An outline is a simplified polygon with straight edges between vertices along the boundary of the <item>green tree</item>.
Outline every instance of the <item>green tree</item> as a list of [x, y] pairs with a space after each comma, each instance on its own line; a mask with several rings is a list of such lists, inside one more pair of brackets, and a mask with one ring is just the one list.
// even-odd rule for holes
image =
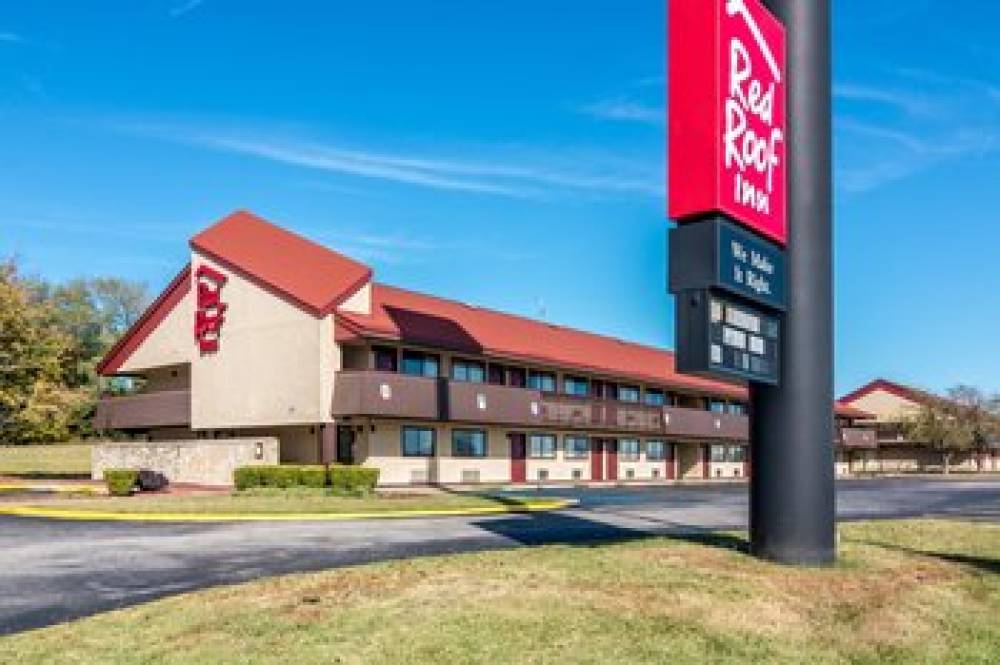
[[17, 443], [49, 442], [68, 438], [73, 422], [87, 401], [87, 391], [71, 387], [67, 381], [67, 367], [72, 363], [73, 341], [57, 324], [57, 313], [49, 302], [37, 299], [39, 291], [30, 284], [21, 284], [14, 262], [0, 263], [0, 440]]
[[904, 423], [904, 429], [908, 438], [923, 443], [940, 452], [944, 463], [944, 472], [949, 474], [953, 455], [957, 453], [983, 450], [1000, 440], [1000, 395], [989, 396], [980, 389], [966, 385], [959, 385], [949, 390], [946, 397], [931, 399], [924, 403], [916, 413]]

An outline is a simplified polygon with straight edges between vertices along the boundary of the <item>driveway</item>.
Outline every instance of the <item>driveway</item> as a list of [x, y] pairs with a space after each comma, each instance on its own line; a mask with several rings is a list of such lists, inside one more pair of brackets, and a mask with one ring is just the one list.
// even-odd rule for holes
[[[744, 528], [747, 517], [746, 485], [540, 490], [539, 495], [577, 498], [578, 507], [556, 513], [353, 522], [174, 524], [76, 522], [0, 517], [0, 634], [20, 631], [200, 588], [293, 572], [318, 570], [381, 560], [548, 543], [570, 543]], [[903, 478], [838, 482], [838, 513], [841, 519], [937, 516], [1000, 521], [1000, 478], [954, 481]]]

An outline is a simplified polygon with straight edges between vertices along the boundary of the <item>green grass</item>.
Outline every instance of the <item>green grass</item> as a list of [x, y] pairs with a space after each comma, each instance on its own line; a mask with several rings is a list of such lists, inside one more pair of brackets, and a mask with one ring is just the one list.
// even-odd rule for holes
[[50, 508], [65, 508], [123, 513], [265, 514], [379, 512], [408, 510], [460, 509], [524, 505], [524, 500], [513, 497], [494, 497], [486, 495], [437, 491], [408, 494], [376, 494], [357, 496], [345, 496], [333, 494], [329, 490], [308, 488], [270, 489], [263, 488], [217, 495], [186, 496], [147, 494], [130, 497], [111, 497], [49, 500], [35, 505]]
[[15, 476], [29, 478], [89, 478], [91, 470], [91, 446], [87, 444], [49, 444], [47, 445], [0, 445], [0, 476]]
[[411, 560], [284, 577], [178, 596], [65, 624], [0, 639], [0, 662], [147, 663], [435, 663], [758, 663], [996, 663], [1000, 654], [1000, 526], [940, 521], [906, 521], [843, 525], [839, 565], [828, 569], [794, 569], [758, 561], [742, 553], [742, 538], [722, 536], [706, 543], [660, 538], [597, 546], [555, 546]]

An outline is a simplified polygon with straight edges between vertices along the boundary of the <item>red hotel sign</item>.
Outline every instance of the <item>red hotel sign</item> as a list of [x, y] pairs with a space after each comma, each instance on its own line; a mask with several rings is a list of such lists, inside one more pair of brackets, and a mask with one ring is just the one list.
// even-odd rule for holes
[[783, 25], [756, 0], [669, 0], [668, 74], [669, 122], [669, 216], [676, 220], [720, 211], [783, 246], [787, 238], [785, 201], [786, 191], [785, 38]]
[[221, 301], [221, 290], [227, 279], [224, 274], [202, 263], [195, 271], [196, 305], [194, 327], [194, 335], [201, 353], [213, 353], [218, 351], [221, 328], [224, 321], [224, 315], [227, 305]]

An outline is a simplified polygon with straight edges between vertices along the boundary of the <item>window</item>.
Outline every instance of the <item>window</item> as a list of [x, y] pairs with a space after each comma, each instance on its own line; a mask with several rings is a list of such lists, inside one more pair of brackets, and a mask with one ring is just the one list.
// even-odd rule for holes
[[402, 372], [409, 375], [434, 377], [438, 376], [439, 361], [437, 355], [408, 351], [404, 351], [402, 359]]
[[617, 400], [624, 402], [639, 402], [640, 393], [639, 388], [635, 386], [619, 385], [617, 388]]
[[402, 441], [402, 452], [404, 456], [411, 457], [430, 457], [434, 455], [435, 436], [435, 432], [432, 428], [414, 427], [403, 427], [401, 431]]
[[589, 392], [589, 383], [587, 379], [581, 377], [571, 376], [564, 376], [564, 393], [577, 396], [587, 396]]
[[491, 363], [488, 366], [488, 380], [489, 384], [502, 385], [506, 384], [505, 375], [505, 367], [502, 365]]
[[666, 445], [664, 441], [658, 440], [650, 440], [646, 442], [646, 453], [648, 461], [662, 461], [666, 459]]
[[529, 457], [539, 459], [551, 459], [556, 457], [556, 439], [554, 435], [542, 434], [531, 434], [529, 437]]
[[397, 354], [396, 349], [389, 347], [384, 347], [374, 346], [372, 350], [375, 370], [380, 371], [394, 372], [397, 371]]
[[509, 385], [516, 387], [525, 387], [527, 382], [525, 369], [516, 367], [509, 367], [508, 370]]
[[745, 404], [739, 403], [730, 403], [727, 410], [729, 414], [740, 416], [747, 414], [747, 408]]
[[482, 383], [485, 381], [485, 369], [483, 364], [478, 362], [458, 359], [452, 360], [452, 379], [465, 382]]
[[726, 406], [724, 402], [717, 400], [710, 400], [708, 406], [708, 410], [712, 412], [712, 413], [721, 414], [725, 413], [726, 409]]
[[719, 445], [713, 445], [711, 448], [711, 462], [741, 463], [745, 461], [745, 447], [734, 445], [729, 446]]
[[741, 463], [745, 461], [745, 453], [746, 449], [742, 446], [730, 446], [728, 454], [729, 461], [736, 463]]
[[645, 392], [643, 400], [645, 404], [653, 406], [663, 406], [665, 403], [665, 396], [664, 392], [660, 390], [649, 389]]
[[566, 435], [564, 438], [564, 455], [566, 459], [584, 459], [588, 457], [589, 453], [589, 441], [587, 437]]
[[545, 392], [555, 392], [556, 388], [556, 381], [555, 374], [550, 372], [530, 371], [528, 374], [528, 380], [527, 384], [529, 388]]
[[471, 430], [457, 429], [452, 431], [452, 455], [455, 457], [487, 457], [487, 438], [485, 430]]
[[711, 461], [717, 463], [726, 462], [726, 446], [720, 445], [711, 445]]
[[640, 445], [638, 439], [621, 439], [619, 442], [619, 456], [622, 461], [636, 461], [639, 459], [640, 449]]

